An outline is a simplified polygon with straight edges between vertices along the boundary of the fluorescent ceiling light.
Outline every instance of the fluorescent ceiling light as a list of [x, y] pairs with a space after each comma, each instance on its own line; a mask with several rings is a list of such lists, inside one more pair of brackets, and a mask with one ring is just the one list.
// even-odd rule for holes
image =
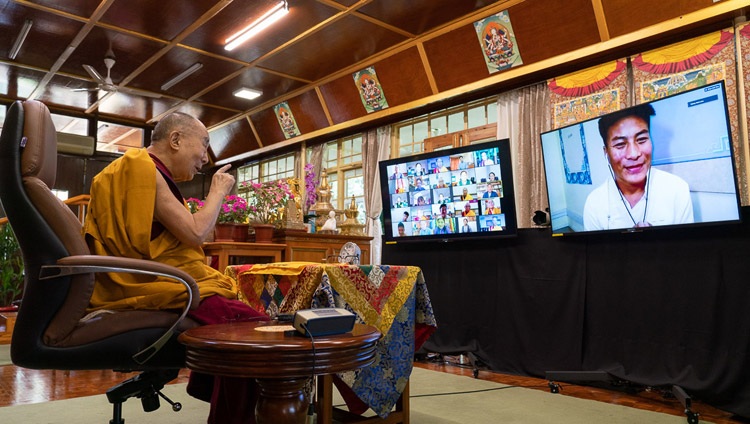
[[32, 20], [27, 19], [24, 23], [22, 28], [11, 49], [8, 56], [10, 60], [14, 60], [18, 54], [33, 24]]
[[234, 96], [247, 99], [252, 100], [261, 96], [262, 92], [257, 90], [246, 88], [243, 87], [233, 93]]
[[234, 49], [272, 24], [288, 13], [288, 5], [286, 1], [282, 1], [267, 12], [260, 18], [238, 32], [234, 34], [225, 40], [225, 50], [230, 51]]
[[167, 90], [189, 76], [197, 71], [203, 67], [202, 63], [199, 62], [192, 65], [192, 66], [168, 81], [161, 86], [161, 90]]

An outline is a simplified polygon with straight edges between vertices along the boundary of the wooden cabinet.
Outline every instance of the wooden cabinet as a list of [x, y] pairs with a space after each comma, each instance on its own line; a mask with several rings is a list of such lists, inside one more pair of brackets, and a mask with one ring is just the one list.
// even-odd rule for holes
[[0, 344], [10, 344], [16, 320], [17, 312], [13, 311], [9, 312], [0, 312]]
[[330, 257], [337, 256], [339, 251], [344, 244], [348, 242], [353, 242], [358, 245], [361, 251], [360, 264], [370, 264], [370, 242], [373, 237], [365, 236], [336, 235], [287, 231], [285, 232], [278, 232], [274, 234], [273, 242], [286, 245], [284, 253], [284, 261], [324, 262]]
[[490, 141], [497, 139], [497, 124], [493, 123], [461, 131], [423, 139], [424, 152], [428, 152], [455, 147], [459, 147], [481, 142]]

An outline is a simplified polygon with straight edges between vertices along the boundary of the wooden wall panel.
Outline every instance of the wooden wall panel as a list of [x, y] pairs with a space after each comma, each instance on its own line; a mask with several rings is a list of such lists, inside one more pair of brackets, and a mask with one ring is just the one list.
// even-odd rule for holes
[[709, 7], [715, 2], [711, 0], [682, 0], [664, 1], [642, 0], [601, 0], [610, 37], [620, 36], [658, 23]]
[[57, 157], [57, 170], [54, 187], [50, 188], [61, 190], [67, 190], [70, 197], [83, 193], [84, 187], [86, 164], [87, 158], [82, 156], [64, 155], [60, 153]]
[[467, 25], [425, 42], [424, 47], [439, 91], [444, 91], [488, 77], [489, 74], [476, 33], [473, 25]]
[[[259, 137], [263, 142], [263, 146], [270, 145], [285, 140], [285, 137], [278, 122], [277, 118], [272, 107], [270, 107], [249, 116], [257, 132]], [[297, 112], [292, 110], [296, 120], [297, 118]]]
[[81, 194], [89, 194], [92, 180], [98, 174], [110, 163], [114, 160], [119, 157], [119, 155], [109, 154], [98, 154], [93, 157], [86, 159], [85, 164], [81, 169], [85, 169], [84, 180], [84, 185], [81, 192], [74, 193], [73, 191], [69, 192], [69, 196], [72, 197]]
[[[187, 199], [192, 197], [204, 200], [210, 188], [210, 184], [213, 173], [209, 174], [203, 173], [195, 174], [193, 180], [177, 183], [177, 185], [183, 198]], [[237, 170], [234, 167], [230, 169], [230, 173]], [[236, 171], [233, 175], [236, 177]]]
[[[428, 96], [432, 94], [424, 67], [416, 47], [413, 47], [374, 64], [375, 69], [378, 79], [381, 83], [387, 101], [390, 107], [402, 104]], [[364, 116], [366, 112], [361, 100], [359, 92], [351, 74], [342, 77], [321, 86], [320, 89], [334, 124], [343, 122]]]
[[246, 119], [242, 119], [233, 122], [209, 133], [211, 150], [216, 160], [224, 159], [230, 157], [261, 147], [255, 137], [249, 124]]
[[[365, 109], [359, 96], [358, 90], [351, 74], [349, 74], [334, 80], [326, 84], [320, 86], [320, 90], [334, 124], [340, 123], [366, 115]], [[384, 88], [387, 100], [388, 98], [388, 91]], [[376, 73], [379, 73], [379, 66], [376, 65]]]
[[[572, 0], [564, 2], [524, 2], [508, 9], [518, 48], [523, 62], [523, 66], [570, 51], [600, 42], [591, 0]], [[425, 42], [425, 47], [439, 91], [443, 91], [483, 79], [491, 75], [487, 69], [474, 27], [470, 24]]]
[[591, 0], [568, 0], [563, 2], [554, 1], [536, 2], [524, 2], [509, 9], [509, 14], [522, 60], [524, 65], [530, 64], [571, 51], [600, 42], [598, 30]]
[[197, 118], [207, 127], [211, 127], [226, 121], [230, 119], [235, 114], [232, 112], [227, 110], [209, 107], [202, 104], [192, 102], [190, 103], [186, 103], [180, 106], [177, 110], [191, 115]]
[[375, 66], [377, 76], [380, 81], [390, 106], [401, 105], [433, 94], [430, 87], [427, 74], [417, 48], [413, 47], [378, 62]]
[[296, 97], [289, 99], [288, 103], [293, 114], [300, 132], [304, 134], [330, 126], [319, 98], [315, 90], [309, 90]]

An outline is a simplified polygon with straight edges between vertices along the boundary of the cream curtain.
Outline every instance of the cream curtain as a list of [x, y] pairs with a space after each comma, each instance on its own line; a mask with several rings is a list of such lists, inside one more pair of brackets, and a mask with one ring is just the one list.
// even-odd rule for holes
[[548, 116], [549, 92], [545, 83], [540, 83], [502, 94], [498, 98], [497, 108], [498, 116], [498, 138], [510, 138], [511, 145], [515, 198], [517, 217], [517, 224], [519, 228], [526, 228], [534, 226], [532, 219], [534, 211], [548, 209], [548, 201], [546, 193], [546, 181], [544, 173], [540, 137], [541, 133], [552, 129], [552, 124]]
[[366, 224], [366, 231], [368, 235], [373, 237], [370, 249], [371, 253], [370, 264], [380, 264], [382, 253], [382, 243], [380, 217], [383, 208], [381, 195], [378, 162], [389, 158], [390, 152], [390, 125], [367, 131], [364, 136], [362, 153], [364, 188], [365, 192], [364, 199], [367, 217]]

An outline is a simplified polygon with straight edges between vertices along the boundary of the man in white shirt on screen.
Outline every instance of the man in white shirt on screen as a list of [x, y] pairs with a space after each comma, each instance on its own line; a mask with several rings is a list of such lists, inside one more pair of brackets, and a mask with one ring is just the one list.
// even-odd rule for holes
[[584, 229], [588, 231], [624, 228], [646, 227], [656, 225], [669, 225], [693, 222], [693, 209], [688, 184], [680, 178], [669, 173], [652, 168], [651, 163], [653, 146], [650, 135], [650, 117], [654, 115], [653, 107], [649, 103], [601, 117], [599, 121], [599, 130], [604, 142], [604, 151], [613, 178], [607, 180], [589, 194], [584, 207]]

